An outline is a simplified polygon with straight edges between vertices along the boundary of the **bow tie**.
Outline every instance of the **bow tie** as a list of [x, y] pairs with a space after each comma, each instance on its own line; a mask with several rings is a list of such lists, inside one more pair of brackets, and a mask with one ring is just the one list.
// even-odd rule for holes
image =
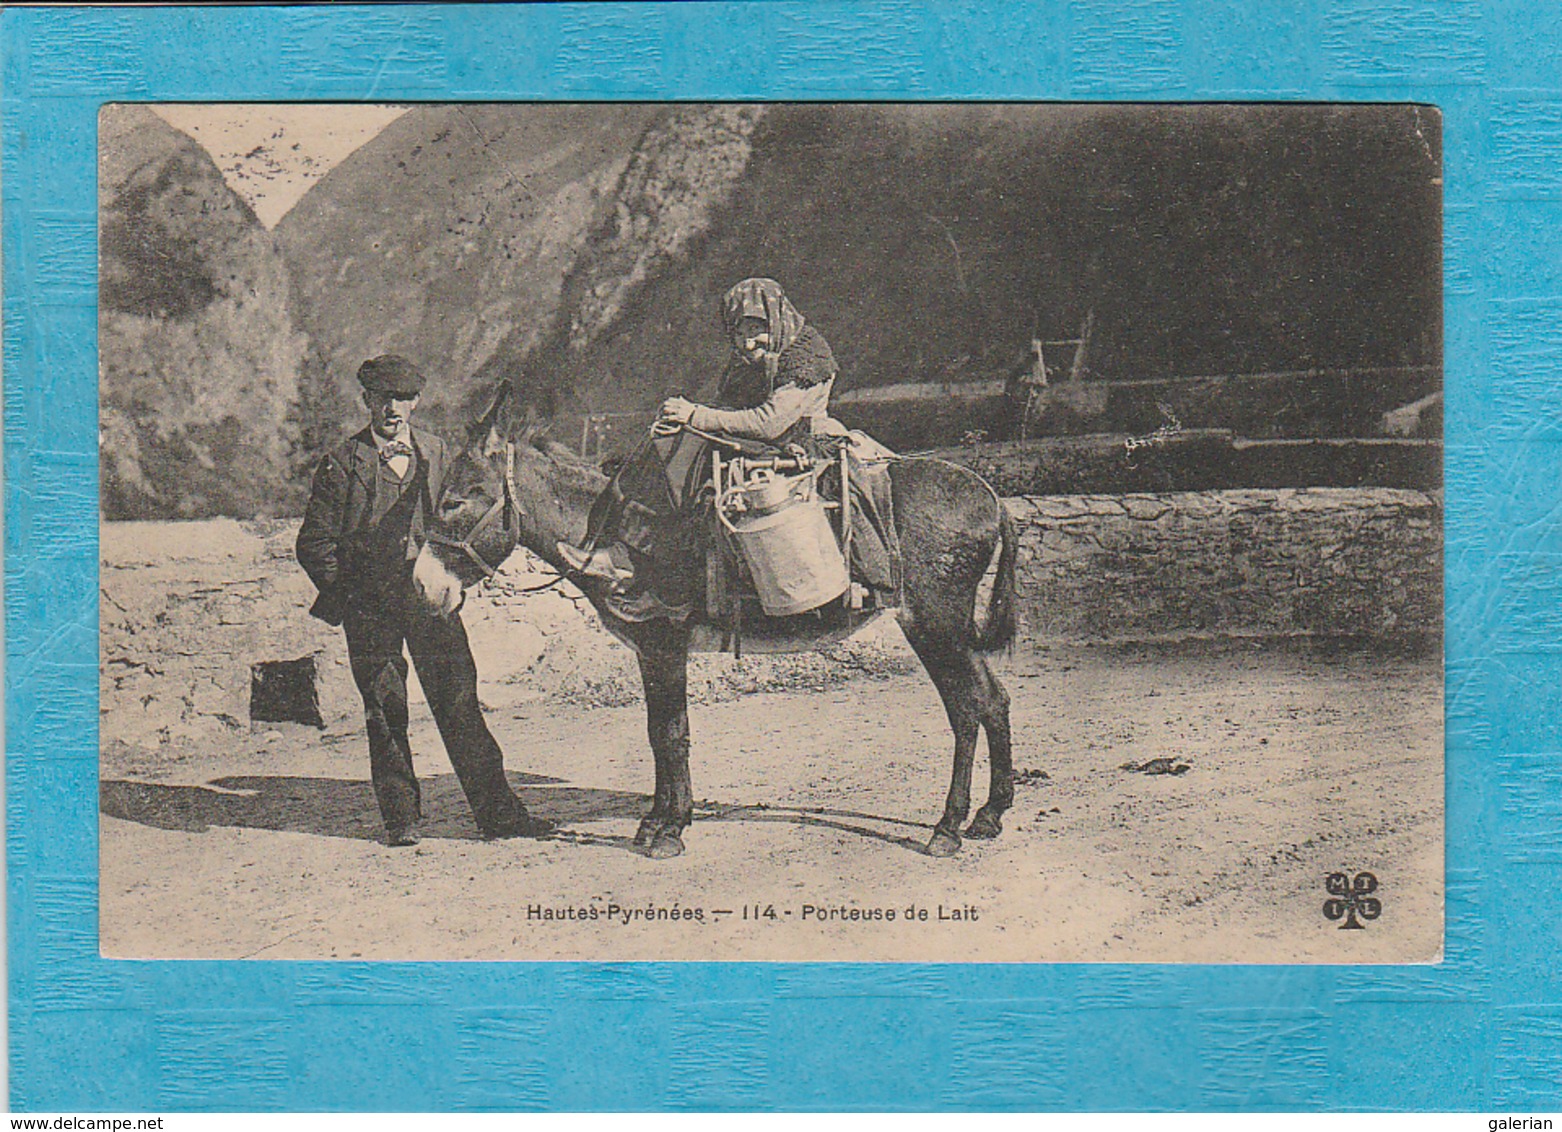
[[411, 445], [404, 441], [398, 440], [392, 440], [383, 444], [379, 449], [380, 460], [388, 463], [397, 456], [412, 456], [414, 451]]

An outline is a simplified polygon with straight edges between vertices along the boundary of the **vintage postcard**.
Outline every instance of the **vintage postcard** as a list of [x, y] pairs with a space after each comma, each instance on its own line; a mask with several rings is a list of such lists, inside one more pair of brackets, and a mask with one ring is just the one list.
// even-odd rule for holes
[[8, 1101], [18, 1112], [681, 1110], [1463, 1110], [1515, 1125], [1558, 1106], [1562, 830], [1557, 569], [1562, 28], [1536, 0], [1283, 7], [1216, 3], [772, 4], [12, 6], [2, 10]]
[[1435, 963], [1444, 942], [1442, 146], [1440, 112], [1418, 104], [419, 103], [212, 104], [116, 102], [98, 115], [101, 594], [99, 951], [114, 959]]

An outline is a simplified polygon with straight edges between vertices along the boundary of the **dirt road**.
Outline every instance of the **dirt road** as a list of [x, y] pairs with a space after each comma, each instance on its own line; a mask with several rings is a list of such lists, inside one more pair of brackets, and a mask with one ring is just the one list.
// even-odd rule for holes
[[[233, 743], [141, 749], [110, 743], [102, 769], [102, 949], [107, 956], [469, 960], [794, 959], [910, 960], [1407, 961], [1436, 959], [1443, 929], [1441, 672], [1435, 660], [1324, 654], [1296, 646], [1184, 647], [1050, 650], [1019, 654], [1000, 665], [1012, 694], [1019, 786], [1003, 837], [942, 861], [921, 854], [948, 785], [950, 737], [936, 693], [920, 672], [870, 676], [821, 691], [756, 694], [692, 709], [697, 816], [681, 859], [655, 863], [629, 843], [650, 789], [651, 767], [639, 706], [580, 708], [542, 697], [489, 712], [515, 782], [531, 810], [560, 823], [549, 840], [482, 842], [423, 708], [415, 713], [414, 744], [425, 785], [426, 839], [414, 850], [383, 846], [360, 729], [241, 732]], [[1325, 875], [1338, 871], [1375, 874], [1383, 913], [1358, 932], [1324, 918]], [[1170, 774], [1123, 769], [1165, 758]], [[977, 803], [985, 796], [985, 762], [979, 757]]]

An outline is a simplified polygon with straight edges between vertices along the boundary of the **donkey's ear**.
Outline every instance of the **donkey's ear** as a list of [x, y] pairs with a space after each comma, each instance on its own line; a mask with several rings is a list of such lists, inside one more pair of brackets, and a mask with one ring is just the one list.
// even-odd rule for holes
[[538, 447], [552, 425], [552, 420], [542, 415], [534, 405], [528, 404], [519, 413], [518, 427], [515, 436], [518, 445]]
[[513, 398], [513, 386], [508, 378], [499, 383], [487, 409], [472, 427], [468, 436], [469, 444], [486, 448], [496, 444], [502, 445], [510, 433]]
[[503, 452], [507, 441], [506, 435], [499, 427], [490, 427], [478, 441], [479, 449], [484, 457], [490, 457]]

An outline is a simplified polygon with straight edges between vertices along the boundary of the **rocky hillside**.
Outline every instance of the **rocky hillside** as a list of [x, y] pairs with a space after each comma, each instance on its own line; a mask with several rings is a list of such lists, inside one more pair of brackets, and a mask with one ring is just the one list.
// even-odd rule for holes
[[242, 515], [297, 512], [303, 496], [293, 468], [299, 441], [298, 381], [307, 344], [288, 313], [289, 276], [271, 238], [245, 203], [228, 188], [206, 150], [141, 106], [111, 105], [100, 116], [100, 414], [103, 511], [111, 517]]
[[737, 190], [684, 260], [642, 286], [614, 324], [590, 344], [558, 332], [532, 367], [542, 381], [597, 412], [646, 409], [667, 391], [698, 391], [717, 372], [723, 352], [715, 300], [725, 286], [749, 274], [773, 274], [833, 343], [847, 387], [998, 378], [1025, 358], [1031, 335], [1067, 339], [1094, 312], [1088, 375], [1108, 379], [1436, 364], [1440, 359], [1440, 149], [1436, 112], [1412, 107], [1074, 107], [789, 105], [772, 107], [752, 135], [752, 158]]
[[1068, 338], [1093, 316], [1087, 378], [1113, 379], [1440, 364], [1440, 139], [1436, 112], [1416, 107], [1228, 107], [517, 104], [416, 106], [332, 170], [267, 235], [195, 145], [133, 107], [104, 120], [104, 421], [106, 513], [117, 516], [230, 514], [296, 508], [312, 456], [361, 419], [353, 373], [364, 358], [390, 350], [408, 354], [436, 379], [419, 412], [432, 427], [455, 435], [497, 379], [515, 378], [531, 404], [572, 436], [582, 413], [647, 413], [666, 394], [707, 390], [726, 353], [715, 308], [722, 290], [747, 274], [775, 275], [836, 349], [846, 389], [928, 382], [992, 382], [1025, 362], [1031, 337]]
[[616, 189], [656, 110], [644, 107], [452, 105], [413, 109], [331, 171], [278, 223], [277, 236], [291, 267], [298, 309], [314, 346], [306, 367], [307, 413], [322, 443], [359, 415], [354, 372], [363, 359], [386, 351], [405, 353], [434, 379], [421, 411], [435, 427], [449, 430], [462, 418], [476, 373], [522, 360], [557, 318], [560, 296], [587, 236], [612, 215]]

